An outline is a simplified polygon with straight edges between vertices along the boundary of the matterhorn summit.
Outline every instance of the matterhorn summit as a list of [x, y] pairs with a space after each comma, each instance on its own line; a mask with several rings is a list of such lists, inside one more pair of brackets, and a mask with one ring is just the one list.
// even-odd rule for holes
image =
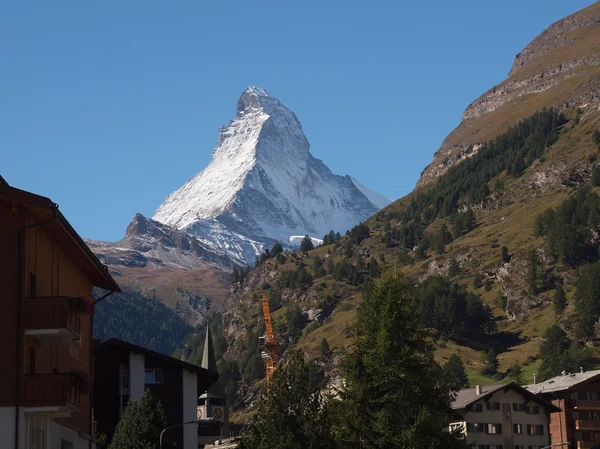
[[291, 236], [305, 235], [320, 238], [331, 230], [342, 233], [364, 220], [389, 203], [388, 199], [370, 190], [351, 177], [334, 175], [323, 162], [311, 156], [309, 143], [295, 114], [265, 90], [250, 86], [241, 96], [237, 104], [236, 118], [220, 130], [219, 138], [210, 163], [204, 170], [166, 198], [156, 211], [153, 220], [193, 235], [205, 243], [236, 258], [253, 262], [257, 254], [277, 241], [289, 245]]

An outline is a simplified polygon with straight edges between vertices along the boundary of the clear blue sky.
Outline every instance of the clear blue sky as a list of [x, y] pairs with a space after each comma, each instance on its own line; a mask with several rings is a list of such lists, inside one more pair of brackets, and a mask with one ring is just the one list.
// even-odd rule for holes
[[335, 173], [352, 175], [371, 188], [395, 199], [409, 192], [446, 135], [459, 123], [463, 110], [473, 99], [506, 77], [516, 53], [549, 24], [594, 2], [590, 0], [505, 0], [499, 3], [479, 0], [413, 2], [403, 1], [160, 1], [59, 1], [5, 2], [0, 6], [0, 172], [12, 185], [51, 197], [83, 237], [117, 241], [136, 212], [151, 216], [163, 198], [208, 164], [220, 127], [234, 117], [237, 98], [249, 84], [265, 88], [294, 111], [302, 123], [314, 156], [323, 160]]

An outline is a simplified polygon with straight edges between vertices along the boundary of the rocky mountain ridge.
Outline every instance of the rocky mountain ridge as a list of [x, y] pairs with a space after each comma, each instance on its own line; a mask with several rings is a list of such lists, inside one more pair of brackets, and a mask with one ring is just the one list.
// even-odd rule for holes
[[491, 139], [519, 120], [544, 107], [563, 109], [577, 107], [588, 111], [595, 110], [600, 103], [600, 21], [600, 1], [553, 24], [530, 43], [516, 57], [507, 80], [492, 88], [471, 103], [464, 112], [461, 123], [444, 141], [439, 150], [434, 153], [433, 160], [423, 171], [416, 187], [423, 187], [445, 173], [451, 167], [472, 156], [481, 144]]

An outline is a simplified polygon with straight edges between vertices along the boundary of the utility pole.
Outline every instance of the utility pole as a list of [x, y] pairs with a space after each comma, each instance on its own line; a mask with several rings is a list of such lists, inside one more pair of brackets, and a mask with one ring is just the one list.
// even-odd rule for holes
[[160, 434], [159, 441], [159, 445], [160, 449], [163, 449], [163, 434], [168, 430], [175, 428], [184, 426], [190, 424], [198, 424], [198, 423], [197, 419], [196, 421], [191, 421], [182, 423], [167, 427], [162, 430]]

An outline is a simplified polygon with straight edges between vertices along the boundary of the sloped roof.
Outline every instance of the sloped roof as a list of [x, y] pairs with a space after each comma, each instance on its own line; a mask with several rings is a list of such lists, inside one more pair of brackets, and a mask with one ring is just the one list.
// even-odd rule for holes
[[108, 290], [121, 291], [118, 285], [109, 273], [107, 267], [103, 265], [59, 210], [58, 205], [48, 198], [10, 186], [6, 180], [0, 176], [0, 198], [28, 209], [33, 213], [40, 223], [44, 223], [45, 228], [58, 239], [69, 254], [76, 258], [79, 266], [88, 275], [94, 286]]
[[528, 390], [515, 383], [504, 383], [495, 385], [481, 386], [481, 394], [477, 395], [476, 388], [469, 388], [460, 390], [456, 393], [455, 398], [451, 405], [454, 410], [458, 410], [463, 409], [475, 402], [482, 399], [488, 400], [494, 393], [502, 389], [506, 390], [511, 389], [521, 394], [530, 401], [533, 401], [546, 408], [551, 412], [557, 412], [561, 409], [557, 407]]
[[590, 382], [596, 379], [600, 374], [600, 370], [586, 371], [588, 372], [571, 373], [557, 376], [542, 382], [525, 386], [526, 389], [536, 394], [548, 393], [567, 390], [580, 384]]
[[[203, 356], [201, 366], [205, 369], [216, 373], [218, 372], [217, 367], [213, 344], [208, 323], [207, 323], [205, 343], [203, 350]], [[208, 389], [205, 393], [201, 395], [201, 398], [226, 398], [226, 394], [223, 385], [218, 378]]]

